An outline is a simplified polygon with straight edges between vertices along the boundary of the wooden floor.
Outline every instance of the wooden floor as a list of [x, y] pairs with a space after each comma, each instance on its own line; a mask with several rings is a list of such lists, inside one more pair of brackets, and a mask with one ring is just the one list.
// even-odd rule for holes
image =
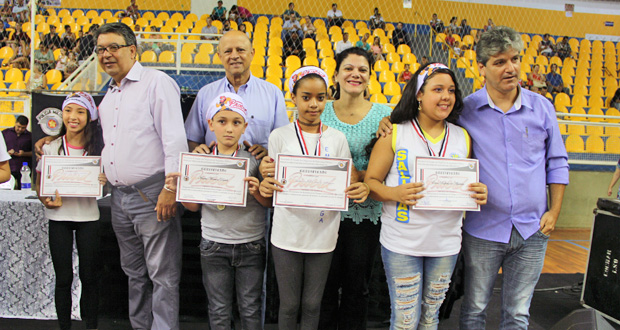
[[588, 259], [588, 255], [590, 244], [590, 229], [557, 229], [552, 233], [548, 243], [545, 261], [542, 273], [566, 273], [570, 274], [575, 273], [585, 273]]

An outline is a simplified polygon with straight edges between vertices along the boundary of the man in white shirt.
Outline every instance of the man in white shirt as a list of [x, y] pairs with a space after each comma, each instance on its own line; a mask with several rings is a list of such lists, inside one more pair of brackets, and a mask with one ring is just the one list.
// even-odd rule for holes
[[336, 55], [349, 48], [353, 47], [352, 43], [348, 40], [349, 35], [346, 31], [344, 34], [343, 32], [343, 40], [339, 41], [336, 46]]
[[332, 9], [327, 12], [328, 26], [329, 27], [333, 26], [334, 25], [341, 27], [343, 23], [343, 15], [341, 10], [337, 9], [337, 5], [338, 4], [334, 3], [332, 5]]
[[291, 32], [296, 31], [298, 36], [304, 36], [303, 31], [300, 23], [297, 19], [297, 17], [295, 14], [291, 14], [288, 20], [283, 24], [282, 39], [284, 40]]
[[[202, 34], [218, 34], [219, 32], [217, 27], [212, 25], [212, 20], [210, 16], [206, 18], [206, 21], [207, 25], [202, 28], [201, 31]], [[217, 39], [217, 37], [215, 36], [201, 36], [202, 41], [203, 40], [210, 40]]]

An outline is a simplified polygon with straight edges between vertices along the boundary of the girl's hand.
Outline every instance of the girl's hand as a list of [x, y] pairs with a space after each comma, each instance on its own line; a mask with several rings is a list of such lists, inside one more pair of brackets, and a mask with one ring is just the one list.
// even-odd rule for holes
[[409, 206], [416, 205], [418, 200], [425, 196], [419, 193], [425, 190], [422, 182], [415, 182], [413, 183], [408, 183], [400, 185], [395, 187], [394, 192], [393, 200]]
[[178, 172], [173, 172], [168, 174], [167, 174], [165, 178], [165, 187], [170, 190], [176, 192], [177, 188], [178, 179], [182, 173]]
[[43, 200], [42, 201], [45, 207], [49, 209], [54, 209], [58, 208], [62, 206], [62, 199], [60, 195], [59, 194], [58, 190], [56, 190], [54, 199], [51, 198], [53, 197], [48, 197]]
[[273, 178], [272, 177], [268, 177], [263, 180], [260, 184], [260, 188], [259, 189], [261, 196], [265, 197], [266, 198], [271, 198], [273, 195], [273, 191], [276, 191], [281, 192], [284, 185]]
[[263, 178], [274, 177], [275, 173], [275, 163], [274, 159], [268, 156], [264, 156], [266, 157], [263, 157], [261, 162], [259, 166], [259, 171], [263, 177]]
[[369, 188], [367, 184], [362, 182], [357, 182], [352, 184], [344, 191], [346, 192], [349, 199], [353, 199], [355, 203], [363, 203], [367, 198], [370, 192]]
[[104, 173], [100, 173], [98, 177], [98, 178], [100, 185], [105, 185], [107, 182], [107, 178], [105, 174]]
[[476, 193], [469, 195], [476, 200], [474, 201], [479, 205], [485, 205], [487, 202], [488, 194], [488, 190], [486, 185], [480, 182], [476, 182], [478, 183], [473, 183], [469, 185], [469, 191], [475, 192]]
[[251, 195], [255, 195], [258, 191], [259, 192], [260, 183], [258, 179], [254, 177], [247, 177], [243, 179], [249, 183], [248, 189]]

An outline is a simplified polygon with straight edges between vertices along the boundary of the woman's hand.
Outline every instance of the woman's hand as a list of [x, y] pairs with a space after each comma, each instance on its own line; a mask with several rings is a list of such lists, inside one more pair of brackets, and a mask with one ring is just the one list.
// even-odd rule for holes
[[105, 174], [104, 173], [100, 173], [98, 177], [99, 184], [103, 186], [104, 185], [107, 183], [107, 178]]
[[274, 177], [275, 175], [275, 163], [274, 159], [268, 156], [264, 156], [266, 157], [263, 157], [261, 162], [259, 166], [259, 174], [260, 172], [263, 178]]
[[61, 207], [63, 203], [62, 204], [62, 199], [60, 195], [59, 194], [58, 190], [55, 191], [55, 196], [54, 198], [50, 197], [42, 198], [41, 200], [45, 207], [49, 209], [55, 209]]
[[255, 195], [257, 192], [260, 193], [259, 191], [260, 183], [258, 179], [254, 177], [247, 177], [243, 179], [249, 183], [248, 188], [249, 191], [251, 195]]
[[266, 177], [260, 184], [259, 190], [261, 195], [262, 196], [266, 198], [270, 198], [273, 196], [273, 192], [276, 191], [281, 192], [284, 185], [272, 177]]
[[370, 192], [370, 190], [367, 184], [362, 182], [357, 182], [352, 184], [344, 191], [346, 192], [349, 199], [353, 199], [355, 203], [363, 203], [367, 198]]
[[469, 185], [469, 191], [475, 192], [476, 193], [470, 195], [475, 201], [478, 205], [485, 205], [487, 202], [488, 194], [488, 190], [486, 185], [480, 182], [476, 182], [478, 183], [473, 183]]
[[416, 205], [418, 200], [424, 197], [424, 195], [419, 193], [425, 190], [422, 182], [415, 182], [413, 183], [408, 183], [404, 184], [394, 187], [392, 200], [396, 201], [402, 204], [410, 206]]

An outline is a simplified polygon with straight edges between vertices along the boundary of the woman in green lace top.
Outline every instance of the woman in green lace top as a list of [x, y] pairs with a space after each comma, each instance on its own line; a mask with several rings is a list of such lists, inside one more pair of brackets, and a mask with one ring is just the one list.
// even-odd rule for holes
[[[350, 202], [348, 212], [342, 212], [338, 240], [322, 302], [319, 328], [324, 329], [344, 328], [349, 329], [366, 329], [366, 314], [368, 307], [368, 289], [372, 267], [379, 243], [381, 203], [369, 198], [364, 203], [358, 204]], [[364, 94], [369, 84], [372, 72], [372, 55], [361, 48], [353, 47], [338, 54], [334, 79], [336, 91], [336, 100], [327, 104], [321, 117], [323, 123], [344, 133], [347, 139], [359, 180], [363, 180], [370, 156], [363, 150], [375, 135], [381, 119], [390, 115], [392, 109], [385, 105], [371, 103], [364, 98]], [[339, 288], [342, 288], [342, 295], [339, 300]]]

